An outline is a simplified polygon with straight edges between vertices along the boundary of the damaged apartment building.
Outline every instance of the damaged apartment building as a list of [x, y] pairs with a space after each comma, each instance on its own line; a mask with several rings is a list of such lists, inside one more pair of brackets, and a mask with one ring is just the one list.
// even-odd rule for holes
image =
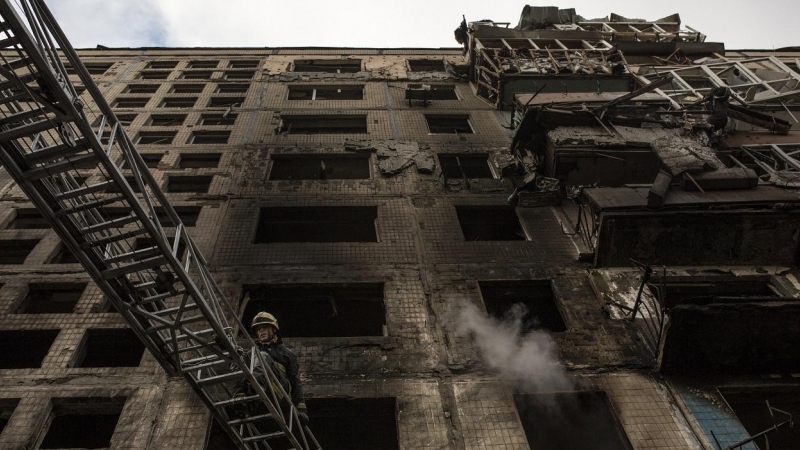
[[[733, 50], [681, 22], [679, 14], [652, 21], [617, 16], [586, 20], [571, 9], [525, 6], [518, 24], [464, 20], [454, 33], [461, 48], [98, 48], [77, 50], [83, 69], [62, 56], [65, 70], [91, 126], [104, 130], [102, 94], [156, 184], [183, 224], [165, 229], [174, 257], [183, 262], [200, 257], [235, 315], [228, 332], [246, 346], [249, 321], [261, 310], [277, 315], [286, 344], [298, 355], [313, 435], [325, 450], [692, 449], [800, 449], [800, 285], [797, 254], [800, 229], [800, 49]], [[6, 169], [0, 169], [0, 449], [261, 449], [290, 447], [252, 442], [239, 447], [189, 383], [164, 371], [165, 361], [144, 344], [127, 309], [99, 285], [24, 189]], [[93, 193], [92, 204], [109, 223], [120, 230], [132, 255], [158, 251], [159, 244], [136, 230], [119, 190], [148, 188], [127, 155], [108, 151], [125, 184], [73, 158], [51, 163], [70, 176], [39, 173], [66, 192]], [[0, 143], [19, 137], [13, 126], [34, 110], [12, 108], [23, 95], [11, 81], [17, 38], [0, 22]], [[172, 214], [163, 204], [152, 209], [159, 220]], [[58, 129], [70, 149], [83, 144]], [[35, 153], [64, 149], [33, 145]], [[107, 133], [95, 137], [113, 148]]]

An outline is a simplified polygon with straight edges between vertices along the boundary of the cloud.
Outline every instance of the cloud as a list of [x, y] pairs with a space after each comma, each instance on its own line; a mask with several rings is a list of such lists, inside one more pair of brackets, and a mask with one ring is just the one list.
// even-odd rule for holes
[[167, 31], [166, 26], [167, 22], [157, 0], [116, 1], [100, 0], [62, 0], [49, 3], [49, 7], [69, 39], [76, 48], [90, 48], [99, 44], [110, 47], [133, 47], [166, 46]]

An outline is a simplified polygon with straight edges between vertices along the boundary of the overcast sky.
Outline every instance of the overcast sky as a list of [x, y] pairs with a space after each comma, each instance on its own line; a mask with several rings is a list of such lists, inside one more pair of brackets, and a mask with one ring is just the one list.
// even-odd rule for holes
[[[516, 25], [525, 2], [460, 0], [352, 0], [346, 1], [284, 0], [47, 0], [48, 4], [76, 48], [90, 48], [100, 44], [111, 47], [278, 47], [301, 46], [392, 47], [456, 47], [453, 32], [464, 14], [468, 20], [491, 19]], [[575, 0], [559, 5], [573, 8], [586, 19], [604, 17], [613, 12], [627, 17], [654, 20], [676, 12], [680, 13], [683, 23], [705, 33], [709, 41], [724, 42], [727, 49], [768, 49], [800, 45], [800, 33], [796, 24], [800, 9], [800, 0], [755, 1], [751, 0], [641, 0], [637, 1]]]

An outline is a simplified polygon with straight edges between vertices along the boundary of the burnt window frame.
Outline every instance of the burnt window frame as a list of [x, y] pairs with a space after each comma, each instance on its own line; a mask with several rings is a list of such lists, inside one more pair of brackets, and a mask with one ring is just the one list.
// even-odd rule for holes
[[205, 126], [227, 126], [234, 125], [236, 120], [238, 117], [238, 113], [228, 113], [227, 115], [224, 113], [202, 113], [198, 125]]
[[326, 177], [325, 180], [365, 180], [374, 178], [371, 155], [368, 153], [321, 153], [317, 154], [271, 154], [267, 176], [267, 181], [287, 181], [292, 180], [315, 181], [323, 180], [323, 178], [310, 178], [304, 177], [296, 178], [282, 177], [275, 179], [273, 175], [277, 161], [284, 160], [318, 160], [323, 161], [327, 158], [355, 160], [362, 160], [366, 166], [367, 174], [365, 178], [348, 177], [342, 178], [334, 176], [330, 178]]
[[129, 94], [152, 94], [156, 92], [159, 88], [161, 84], [128, 84], [125, 89], [124, 93]]
[[[104, 327], [100, 328], [87, 328], [84, 333], [69, 363], [69, 367], [83, 369], [111, 367], [109, 368], [135, 368], [140, 366], [146, 350], [145, 346], [130, 328], [113, 328]], [[103, 348], [108, 353], [113, 353], [112, 359], [121, 351], [131, 351], [131, 347], [136, 347], [133, 351], [139, 353], [138, 358], [119, 356], [121, 361], [115, 364], [99, 364], [93, 359], [94, 353], [98, 351], [98, 346]], [[132, 363], [131, 359], [136, 359], [136, 364]]]
[[[315, 114], [290, 114], [281, 116], [280, 125], [277, 130], [277, 134], [295, 135], [356, 134], [369, 134], [369, 122], [367, 114], [341, 114], [337, 115]], [[338, 126], [312, 127], [308, 123], [300, 128], [301, 132], [297, 132], [297, 127], [292, 128], [293, 123], [300, 122], [337, 121], [354, 121], [353, 124]], [[345, 131], [335, 131], [331, 132], [332, 129], [341, 129]], [[361, 121], [363, 121], [363, 130], [361, 127]], [[357, 126], [359, 131], [353, 131]], [[355, 121], [360, 122], [355, 125]], [[317, 131], [319, 130], [328, 130], [326, 131]]]
[[[555, 334], [566, 332], [570, 330], [570, 326], [565, 317], [561, 299], [553, 279], [510, 280], [482, 279], [477, 281], [482, 304], [489, 315], [499, 320], [505, 319], [495, 314], [494, 307], [504, 303], [498, 296], [493, 296], [491, 291], [501, 290], [503, 285], [508, 289], [517, 293], [526, 289], [535, 290], [545, 289], [550, 293], [547, 300], [548, 308], [552, 307], [552, 311], [543, 311], [549, 314], [555, 314], [557, 318], [556, 325], [561, 325], [554, 328], [545, 326], [537, 328], [530, 327], [528, 322], [522, 324], [525, 328], [521, 330], [523, 335], [539, 331]], [[524, 302], [517, 302], [524, 304], [532, 319], [536, 311]], [[512, 299], [520, 298], [520, 295], [510, 295]], [[534, 299], [543, 297], [538, 295]], [[521, 297], [527, 300], [529, 297]]]
[[148, 130], [143, 130], [138, 133], [136, 141], [136, 145], [172, 145], [177, 135], [177, 130], [164, 130], [160, 131]]
[[[74, 314], [76, 308], [89, 287], [88, 283], [74, 282], [37, 282], [27, 284], [27, 289], [24, 296], [20, 299], [14, 310], [14, 314], [32, 316], [46, 314]], [[31, 305], [40, 305], [45, 304], [51, 306], [58, 302], [72, 305], [69, 311], [57, 311], [59, 312], [30, 310]], [[37, 294], [37, 292], [50, 293], [49, 295], [62, 295], [67, 294], [71, 296], [77, 295], [75, 299], [70, 298], [65, 300], [54, 300], [51, 298], [44, 299], [39, 297], [46, 294]]]
[[[220, 152], [184, 152], [179, 154], [178, 165], [178, 169], [191, 169], [214, 168], [218, 168], [221, 161], [222, 153]], [[210, 161], [214, 161], [214, 165], [203, 165]]]
[[[445, 72], [446, 70], [445, 64], [443, 59], [410, 58], [408, 58], [407, 61], [408, 72]], [[430, 67], [434, 66], [433, 62], [439, 65], [436, 70], [429, 70]], [[421, 68], [425, 66], [425, 69]]]
[[[447, 114], [441, 113], [426, 113], [424, 115], [427, 127], [428, 127], [428, 134], [433, 135], [454, 135], [475, 134], [475, 130], [472, 124], [470, 113], [451, 113]], [[439, 125], [432, 127], [431, 120], [437, 120], [435, 119], [449, 120], [463, 120], [470, 131], [458, 131], [454, 128], [450, 131], [444, 131], [443, 126]], [[434, 129], [440, 130], [442, 131], [434, 131]]]
[[151, 97], [117, 97], [114, 102], [113, 108], [124, 109], [136, 109], [145, 108], [151, 99]]
[[[460, 172], [452, 174], [445, 173], [446, 167], [449, 172], [451, 163], [455, 164], [454, 170], [458, 167], [456, 158], [465, 158], [475, 160], [481, 158], [486, 167], [486, 171], [488, 172], [488, 176], [476, 176], [471, 171], [465, 170], [464, 176], [469, 179], [497, 179], [498, 177], [493, 168], [490, 161], [490, 153], [437, 153], [437, 157], [443, 176], [449, 179], [463, 178]], [[471, 161], [467, 168], [476, 166]], [[466, 166], [462, 162], [461, 168]], [[453, 161], [447, 161], [451, 159]]]
[[[378, 205], [340, 206], [332, 206], [323, 205], [319, 206], [298, 206], [294, 207], [278, 206], [259, 206], [256, 222], [250, 242], [254, 244], [291, 244], [312, 243], [335, 244], [340, 243], [363, 244], [381, 243], [381, 233], [379, 228], [380, 212]], [[371, 228], [374, 235], [374, 239], [365, 240], [361, 238], [357, 240], [325, 240], [331, 237], [330, 233], [321, 237], [314, 234], [314, 240], [300, 240], [288, 239], [272, 240], [268, 237], [260, 237], [260, 234], [264, 233], [263, 228], [269, 229], [269, 224], [262, 224], [262, 217], [279, 217], [279, 223], [271, 226], [297, 231], [302, 228], [296, 223], [311, 222], [310, 217], [316, 216], [313, 222], [322, 225], [328, 224], [353, 223], [353, 220], [344, 221], [340, 218], [349, 215], [351, 220], [355, 214], [360, 214], [366, 217], [371, 217]], [[320, 215], [337, 213], [336, 220], [322, 221]], [[264, 216], [270, 212], [279, 214], [270, 216]], [[367, 228], [367, 221], [359, 225]], [[301, 214], [299, 210], [306, 210], [307, 214]], [[350, 207], [350, 213], [344, 212]], [[338, 231], [343, 232], [344, 228]], [[309, 233], [303, 236], [308, 237]]]
[[[210, 189], [214, 181], [214, 175], [169, 175], [167, 178], [165, 188], [165, 192], [179, 194], [207, 194]], [[183, 189], [178, 191], [173, 190], [174, 182], [177, 180], [182, 183], [190, 178], [198, 178], [208, 182], [204, 191], [200, 190], [187, 190]]]
[[[508, 205], [482, 205], [461, 204], [457, 205], [453, 205], [454, 207], [457, 222], [464, 238], [464, 242], [514, 242], [521, 241], [523, 242], [530, 241], [530, 237], [516, 208]], [[498, 218], [501, 211], [505, 214], [512, 210], [517, 220], [518, 230], [522, 232], [522, 236], [515, 232], [517, 238], [513, 239], [470, 239], [467, 235], [472, 236], [472, 232], [466, 233], [462, 219], [461, 211], [468, 213], [472, 210], [475, 211], [483, 209], [488, 213], [483, 215], [488, 219], [483, 222], [489, 223]], [[495, 210], [493, 213], [491, 210]]]

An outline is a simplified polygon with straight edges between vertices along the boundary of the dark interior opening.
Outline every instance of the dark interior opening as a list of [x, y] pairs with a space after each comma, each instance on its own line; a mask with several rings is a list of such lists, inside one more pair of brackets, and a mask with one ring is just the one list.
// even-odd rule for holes
[[158, 115], [151, 115], [150, 126], [182, 126], [187, 116], [188, 115], [182, 114], [162, 114]]
[[157, 71], [149, 70], [140, 72], [140, 79], [157, 79], [162, 80], [168, 78], [171, 72], [169, 71]]
[[358, 73], [361, 69], [361, 59], [299, 59], [294, 61], [294, 72], [313, 72], [336, 73]]
[[663, 295], [664, 307], [669, 308], [682, 304], [701, 305], [706, 305], [714, 303], [736, 303], [770, 301], [780, 297], [769, 286], [768, 280], [749, 280], [713, 281], [704, 282], [700, 281], [679, 282], [668, 280], [662, 285], [661, 281], [652, 282], [647, 285], [656, 297], [663, 287]]
[[444, 64], [441, 59], [409, 59], [408, 61], [411, 72], [434, 71], [441, 72], [445, 70]]
[[126, 92], [134, 94], [151, 93], [155, 93], [161, 85], [155, 84], [132, 84], [127, 86]]
[[169, 176], [166, 191], [172, 193], [207, 193], [213, 178], [213, 176], [209, 175], [207, 176]]
[[209, 102], [208, 107], [229, 107], [240, 106], [244, 101], [244, 97], [212, 97]]
[[296, 85], [294, 86], [289, 86], [288, 100], [363, 100], [364, 85], [344, 85], [322, 86], [314, 86]]
[[583, 449], [604, 450], [628, 450], [632, 448], [624, 431], [618, 423], [607, 395], [601, 391], [585, 391], [579, 392], [515, 395], [514, 400], [528, 443], [532, 449], [565, 450]]
[[475, 206], [459, 205], [455, 207], [459, 222], [466, 241], [499, 241], [526, 240], [525, 236], [514, 208], [509, 206]]
[[430, 95], [432, 100], [458, 100], [454, 85], [431, 85]]
[[39, 448], [46, 449], [78, 448], [87, 449], [101, 449], [111, 447], [111, 440], [123, 408], [125, 400], [124, 396], [112, 398], [53, 398], [53, 419]]
[[58, 334], [60, 330], [0, 330], [0, 369], [39, 368]]
[[176, 67], [178, 62], [179, 61], [152, 61], [148, 63], [148, 68], [155, 69], [171, 69]]
[[0, 399], [0, 432], [1, 434], [8, 423], [13, 412], [19, 402], [19, 399]]
[[53, 258], [49, 262], [49, 264], [68, 264], [81, 263], [78, 259], [65, 245], [61, 244], [58, 250]]
[[216, 68], [220, 62], [217, 60], [195, 60], [190, 62], [188, 65], [189, 68]]
[[230, 135], [230, 131], [209, 131], [197, 131], [193, 132], [191, 139], [191, 144], [199, 145], [210, 144], [224, 144], [228, 142]]
[[167, 145], [172, 144], [173, 140], [176, 135], [176, 131], [139, 131], [139, 137], [138, 144], [145, 145]]
[[84, 62], [84, 65], [88, 73], [94, 75], [102, 75], [109, 69], [113, 66], [113, 63], [107, 62]]
[[194, 106], [197, 100], [197, 97], [172, 97], [170, 98], [164, 98], [162, 103], [162, 107], [169, 108], [190, 108]]
[[252, 79], [255, 74], [255, 71], [243, 70], [237, 71], [226, 71], [223, 75], [225, 79], [229, 80]]
[[308, 115], [304, 116], [282, 116], [282, 126], [279, 131], [280, 133], [291, 134], [362, 134], [367, 133], [367, 121], [365, 115]]
[[214, 72], [210, 71], [187, 71], [182, 73], [182, 78], [188, 80], [206, 80], [212, 78]]
[[377, 233], [375, 223], [377, 216], [377, 206], [317, 206], [313, 207], [261, 207], [255, 237], [255, 243], [303, 242], [377, 242]]
[[150, 98], [130, 97], [126, 97], [122, 98], [118, 98], [116, 101], [115, 106], [117, 108], [141, 108], [145, 106], [148, 102]]
[[206, 450], [239, 450], [239, 448], [231, 439], [217, 420], [212, 418], [206, 448]]
[[386, 323], [386, 314], [384, 302], [384, 289], [382, 283], [351, 283], [347, 284], [260, 285], [245, 288], [250, 298], [242, 318], [243, 323], [249, 326], [253, 317], [259, 312], [266, 311], [275, 315], [280, 324], [283, 335], [287, 337], [334, 337], [383, 336]]
[[[762, 432], [787, 419], [786, 415], [774, 412], [774, 419], [770, 414], [766, 402], [771, 406], [791, 414], [795, 422], [800, 415], [800, 387], [777, 387], [775, 388], [752, 388], [748, 389], [730, 388], [721, 388], [720, 392], [739, 420], [751, 436]], [[794, 428], [785, 425], [772, 432], [768, 433], [769, 446], [770, 450], [791, 450], [796, 449], [800, 440], [800, 428], [795, 424]], [[765, 440], [763, 436], [755, 441], [761, 450], [767, 448]]]
[[440, 154], [438, 155], [443, 175], [447, 178], [463, 178], [464, 175], [468, 178], [494, 178], [488, 162], [488, 154]]
[[50, 224], [35, 208], [20, 208], [15, 210], [15, 214], [7, 229], [50, 229]]
[[396, 398], [316, 398], [307, 400], [309, 418], [314, 434], [323, 449], [330, 450], [397, 450], [399, 446], [396, 416]]
[[218, 84], [216, 92], [219, 93], [244, 93], [248, 91], [250, 84], [238, 83], [236, 84]]
[[124, 328], [122, 329], [88, 329], [83, 342], [76, 355], [74, 367], [84, 368], [101, 367], [135, 367], [139, 365], [146, 348], [132, 330]]
[[313, 155], [272, 155], [272, 166], [269, 176], [269, 180], [313, 180], [336, 179], [370, 179], [369, 155], [350, 155], [317, 154]]
[[221, 153], [181, 153], [179, 163], [179, 168], [185, 169], [186, 168], [217, 168], [221, 157]]
[[[202, 208], [201, 206], [172, 206], [181, 221], [185, 227], [195, 227]], [[169, 227], [175, 227], [167, 217], [166, 213], [162, 207], [156, 207], [156, 215], [162, 226]]]
[[36, 284], [30, 284], [28, 292], [20, 307], [17, 312], [21, 314], [59, 314], [72, 313], [75, 307], [87, 285], [84, 283], [38, 283]]
[[[480, 281], [479, 285], [482, 297], [488, 313], [492, 316], [499, 319], [520, 319], [523, 326], [522, 331], [527, 332], [537, 329], [544, 329], [553, 332], [561, 332], [567, 329], [555, 302], [555, 298], [550, 280], [514, 280], [512, 281]], [[524, 306], [523, 309], [516, 305]]]
[[214, 126], [219, 125], [233, 125], [237, 119], [238, 115], [234, 113], [223, 113], [219, 114], [202, 114], [201, 125], [210, 125]]
[[228, 63], [230, 68], [257, 68], [260, 61], [256, 60], [232, 60]]
[[429, 128], [429, 132], [435, 134], [450, 134], [454, 133], [461, 134], [474, 133], [469, 123], [469, 115], [433, 115], [427, 114], [425, 116]]
[[22, 240], [17, 239], [13, 240], [0, 240], [0, 264], [23, 264], [29, 255], [37, 245], [40, 240]]
[[198, 93], [202, 92], [205, 87], [205, 83], [192, 83], [190, 84], [177, 84], [173, 85], [171, 92], [174, 93]]
[[[139, 153], [145, 163], [146, 167], [151, 168], [157, 168], [160, 162], [164, 155], [163, 153]], [[124, 159], [120, 162], [119, 169], [128, 169], [130, 168], [126, 159]]]

